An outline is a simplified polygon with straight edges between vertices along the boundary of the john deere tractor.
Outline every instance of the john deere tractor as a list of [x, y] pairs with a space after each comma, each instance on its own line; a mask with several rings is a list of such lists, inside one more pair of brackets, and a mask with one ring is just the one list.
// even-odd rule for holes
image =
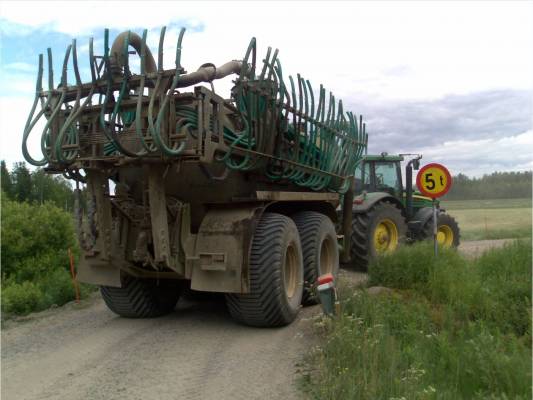
[[[412, 180], [413, 170], [419, 170], [421, 155], [416, 155], [407, 163], [405, 172], [406, 182], [405, 188], [402, 183], [401, 163], [408, 154], [400, 155], [390, 155], [383, 153], [379, 155], [366, 155], [358, 166], [355, 174], [352, 224], [350, 238], [350, 262], [360, 269], [366, 269], [370, 261], [380, 254], [393, 251], [402, 243], [411, 243], [433, 237], [432, 199], [414, 191]], [[457, 222], [438, 204], [438, 230], [437, 239], [440, 246], [445, 247], [458, 247], [460, 238], [460, 232]]]

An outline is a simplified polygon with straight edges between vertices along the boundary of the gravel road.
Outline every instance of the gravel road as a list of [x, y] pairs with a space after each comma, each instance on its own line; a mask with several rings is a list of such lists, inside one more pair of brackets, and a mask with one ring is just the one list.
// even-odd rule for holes
[[[312, 317], [321, 311], [318, 306], [304, 308], [296, 322], [287, 327], [275, 329], [259, 329], [247, 327], [234, 323], [225, 309], [222, 298], [216, 297], [200, 301], [181, 299], [174, 313], [161, 318], [138, 320], [120, 319], [106, 308], [98, 293], [78, 305], [70, 303], [63, 307], [5, 322], [3, 327], [1, 341], [1, 394], [3, 400], [28, 399], [107, 399], [200, 399], [204, 400], [247, 399], [299, 399], [299, 393], [295, 383], [297, 364], [313, 345]], [[461, 250], [478, 254], [482, 248], [502, 245], [504, 241], [466, 242]], [[365, 278], [365, 274], [343, 271], [342, 278], [354, 284]]]
[[175, 312], [162, 318], [133, 320], [119, 318], [107, 309], [97, 293], [80, 306], [71, 303], [64, 307], [33, 315], [25, 321], [14, 321], [8, 324], [2, 334], [2, 399], [144, 399], [298, 399], [298, 392], [295, 383], [297, 364], [312, 342], [310, 317], [318, 311], [318, 307], [304, 308], [296, 322], [288, 327], [276, 329], [255, 329], [236, 324], [225, 310], [222, 300], [196, 301], [181, 300]]

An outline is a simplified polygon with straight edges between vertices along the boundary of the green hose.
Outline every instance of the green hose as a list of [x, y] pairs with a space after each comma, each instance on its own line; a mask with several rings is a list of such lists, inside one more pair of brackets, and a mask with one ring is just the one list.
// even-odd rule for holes
[[[147, 47], [147, 30], [143, 31], [142, 37], [131, 38], [131, 32], [127, 32], [121, 49], [123, 64], [112, 64], [109, 46], [109, 31], [105, 29], [104, 38], [103, 73], [97, 68], [90, 39], [91, 81], [91, 86], [82, 84], [78, 68], [76, 40], [67, 48], [59, 87], [54, 89], [51, 50], [48, 51], [48, 93], [42, 91], [43, 55], [39, 55], [39, 66], [35, 99], [24, 129], [22, 148], [24, 157], [32, 164], [42, 166], [52, 162], [68, 167], [79, 155], [79, 130], [87, 134], [96, 128], [90, 123], [81, 126], [80, 117], [88, 107], [94, 94], [99, 94], [100, 98], [97, 106], [99, 127], [107, 139], [103, 147], [103, 155], [136, 157], [155, 156], [171, 159], [181, 157], [190, 139], [202, 140], [198, 135], [213, 134], [215, 127], [212, 118], [205, 134], [199, 124], [199, 108], [205, 106], [194, 100], [188, 105], [176, 100], [182, 72], [181, 62], [184, 28], [180, 31], [176, 48], [174, 73], [172, 77], [163, 70], [163, 49], [166, 27], [162, 27], [159, 41], [157, 71], [146, 71]], [[365, 126], [353, 113], [344, 111], [342, 100], [338, 100], [321, 85], [316, 93], [310, 82], [299, 74], [285, 78], [277, 50], [269, 47], [261, 65], [257, 66], [256, 39], [252, 38], [245, 53], [232, 95], [232, 104], [224, 112], [232, 112], [232, 118], [239, 120], [238, 130], [227, 125], [222, 126], [223, 145], [215, 152], [215, 160], [224, 164], [228, 169], [265, 175], [270, 181], [290, 183], [316, 191], [333, 191], [341, 193], [347, 190], [348, 177], [352, 176], [366, 148], [368, 137]], [[27, 148], [27, 142], [31, 131], [43, 114], [48, 119], [41, 135], [42, 160], [31, 158]], [[129, 70], [129, 51], [130, 39], [140, 56], [140, 75], [132, 77]], [[67, 86], [67, 65], [71, 51], [76, 84], [74, 88]], [[134, 130], [139, 150], [135, 152], [123, 146], [124, 139], [130, 140]], [[57, 133], [51, 130], [58, 118], [62, 121]], [[175, 122], [173, 126], [167, 128], [170, 115]], [[41, 111], [37, 112], [37, 103], [41, 101]], [[112, 70], [117, 65], [122, 71]], [[148, 98], [144, 93], [148, 87]]]

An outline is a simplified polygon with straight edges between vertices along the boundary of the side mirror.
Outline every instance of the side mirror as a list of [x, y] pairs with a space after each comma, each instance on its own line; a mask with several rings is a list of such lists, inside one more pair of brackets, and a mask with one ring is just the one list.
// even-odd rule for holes
[[415, 159], [417, 160], [414, 160], [413, 165], [414, 170], [419, 170], [420, 167], [420, 163], [419, 159]]

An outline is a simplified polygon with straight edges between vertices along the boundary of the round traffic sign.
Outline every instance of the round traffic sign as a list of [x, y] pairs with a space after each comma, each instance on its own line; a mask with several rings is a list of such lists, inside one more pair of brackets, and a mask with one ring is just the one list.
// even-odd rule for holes
[[422, 194], [432, 198], [437, 198], [446, 194], [449, 190], [452, 184], [452, 178], [447, 168], [440, 164], [434, 163], [430, 163], [421, 168], [417, 175], [416, 182], [418, 188]]

